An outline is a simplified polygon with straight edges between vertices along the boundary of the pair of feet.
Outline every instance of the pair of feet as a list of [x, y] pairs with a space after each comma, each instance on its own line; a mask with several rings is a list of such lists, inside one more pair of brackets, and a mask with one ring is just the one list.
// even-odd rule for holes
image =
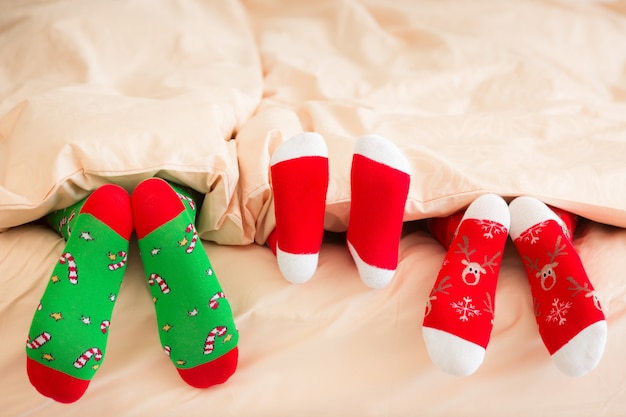
[[[423, 326], [426, 345], [432, 360], [445, 371], [455, 375], [472, 374], [482, 363], [493, 325], [496, 283], [505, 244], [509, 234], [522, 257], [529, 280], [540, 335], [559, 369], [570, 375], [582, 375], [595, 367], [603, 353], [606, 337], [606, 322], [595, 293], [571, 240], [576, 217], [560, 210], [558, 214], [536, 199], [521, 196], [507, 205], [502, 198], [489, 194], [479, 198], [463, 212], [441, 219], [432, 219], [429, 223], [434, 236], [449, 249], [427, 302]], [[363, 282], [371, 288], [385, 287], [396, 271], [404, 211], [410, 179], [409, 163], [396, 146], [380, 136], [368, 135], [357, 139], [351, 169], [351, 202], [347, 238], [347, 244]], [[316, 271], [323, 234], [325, 207], [329, 176], [327, 147], [322, 137], [315, 133], [302, 133], [281, 144], [272, 156], [271, 175], [277, 227], [267, 240], [276, 255], [282, 275], [291, 283], [307, 282]]]
[[75, 402], [83, 395], [104, 358], [113, 308], [118, 296], [126, 265], [131, 232], [135, 230], [146, 277], [153, 298], [161, 344], [183, 380], [191, 386], [205, 388], [226, 381], [235, 371], [238, 358], [237, 340], [238, 336], [230, 306], [226, 299], [194, 227], [196, 202], [190, 190], [153, 177], [141, 183], [130, 196], [120, 187], [113, 185], [102, 186], [83, 201], [47, 216], [50, 224], [66, 238], [66, 245], [55, 267], [33, 318], [26, 345], [27, 371], [31, 383], [41, 394], [63, 403]]
[[601, 307], [571, 239], [576, 217], [569, 213], [550, 208], [540, 201], [530, 197], [517, 197], [509, 205], [497, 195], [487, 194], [478, 198], [464, 212], [440, 219], [432, 219], [429, 223], [432, 233], [448, 250], [426, 305], [423, 327], [424, 340], [431, 359], [441, 369], [453, 375], [464, 376], [473, 373], [482, 363], [493, 325], [495, 306], [495, 288], [506, 239], [510, 235], [524, 264], [533, 298], [534, 310], [540, 335], [556, 366], [566, 374], [574, 376], [582, 375], [595, 368], [603, 353], [606, 340], [607, 326]]
[[[410, 164], [396, 146], [382, 137], [375, 135], [367, 135], [358, 139], [355, 145], [351, 168], [351, 197], [350, 214], [347, 235], [347, 245], [357, 267], [360, 277], [368, 287], [381, 288], [389, 284], [393, 277], [398, 264], [398, 251], [402, 228], [404, 211], [410, 182]], [[270, 168], [275, 210], [276, 228], [268, 238], [268, 244], [276, 255], [279, 268], [284, 277], [292, 283], [303, 283], [309, 280], [316, 271], [324, 230], [324, 221], [329, 174], [328, 151], [324, 139], [318, 133], [306, 132], [295, 136], [279, 146], [272, 156]]]

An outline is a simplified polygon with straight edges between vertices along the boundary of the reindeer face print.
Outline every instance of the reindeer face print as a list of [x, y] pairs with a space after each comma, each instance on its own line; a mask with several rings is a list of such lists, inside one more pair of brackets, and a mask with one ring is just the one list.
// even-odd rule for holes
[[472, 286], [477, 285], [480, 279], [481, 275], [486, 273], [486, 270], [479, 263], [475, 262], [470, 262], [465, 259], [461, 261], [465, 267], [462, 273], [462, 280], [468, 285]]
[[466, 285], [473, 286], [478, 284], [482, 275], [487, 273], [484, 267], [488, 267], [493, 273], [493, 267], [497, 265], [496, 260], [500, 255], [501, 252], [499, 251], [489, 259], [487, 255], [484, 256], [484, 261], [480, 263], [471, 260], [471, 256], [476, 252], [476, 249], [470, 250], [469, 244], [469, 240], [467, 236], [462, 236], [463, 244], [458, 243], [457, 245], [459, 249], [454, 253], [465, 254], [465, 259], [461, 260], [462, 264], [465, 266], [461, 274], [461, 278]]
[[541, 280], [541, 288], [545, 291], [551, 290], [555, 285], [557, 281], [557, 275], [555, 269], [559, 264], [556, 260], [557, 257], [567, 255], [567, 252], [564, 250], [566, 246], [565, 244], [561, 245], [562, 239], [559, 235], [556, 240], [554, 251], [547, 253], [551, 260], [540, 269], [538, 265], [539, 259], [531, 260], [528, 256], [524, 256], [524, 260], [526, 261], [526, 266], [532, 270], [536, 271], [535, 276]]
[[541, 285], [544, 290], [549, 290], [555, 286], [556, 282], [556, 273], [554, 269], [558, 266], [558, 262], [555, 262], [544, 265], [540, 271], [535, 274], [537, 278], [541, 278]]

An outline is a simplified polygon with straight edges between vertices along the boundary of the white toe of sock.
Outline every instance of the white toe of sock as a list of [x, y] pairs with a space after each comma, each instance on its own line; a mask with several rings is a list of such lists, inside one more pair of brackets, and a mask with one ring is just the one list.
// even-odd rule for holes
[[410, 174], [410, 164], [399, 148], [393, 143], [381, 136], [372, 134], [360, 137], [357, 141], [355, 145], [354, 153], [364, 156], [372, 160], [388, 166], [400, 171]]
[[510, 235], [512, 240], [516, 240], [522, 233], [539, 223], [549, 220], [556, 220], [563, 228], [565, 226], [559, 216], [550, 209], [546, 204], [539, 200], [528, 196], [516, 197], [509, 205], [511, 220]]
[[307, 282], [314, 274], [317, 268], [319, 255], [318, 253], [312, 254], [292, 254], [281, 250], [277, 246], [276, 251], [277, 263], [282, 274], [288, 281], [295, 284], [299, 284]]
[[395, 270], [390, 270], [377, 267], [368, 264], [362, 260], [353, 245], [348, 240], [347, 244], [350, 252], [353, 258], [362, 281], [369, 287], [375, 289], [383, 288], [391, 282], [395, 273]]
[[476, 344], [444, 331], [428, 327], [423, 327], [423, 337], [430, 357], [433, 363], [446, 373], [456, 376], [467, 376], [475, 372], [482, 363], [485, 355], [485, 349]]
[[320, 134], [313, 132], [304, 132], [294, 136], [281, 144], [272, 155], [270, 163], [272, 166], [280, 162], [301, 157], [312, 156], [328, 157], [328, 151], [327, 146], [323, 138]]
[[553, 360], [556, 366], [564, 373], [571, 376], [582, 376], [595, 368], [603, 355], [607, 336], [607, 324], [605, 320], [601, 320], [585, 328], [567, 343], [552, 355]]
[[504, 226], [508, 229], [510, 225], [510, 217], [509, 208], [503, 198], [494, 194], [484, 194], [475, 199], [468, 207], [463, 216], [463, 220], [470, 218], [473, 219], [494, 221]]

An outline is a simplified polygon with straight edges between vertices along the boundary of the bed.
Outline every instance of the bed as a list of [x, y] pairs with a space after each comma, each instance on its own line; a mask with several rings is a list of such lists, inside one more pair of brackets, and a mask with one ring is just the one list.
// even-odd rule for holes
[[[623, 351], [626, 338], [626, 56], [626, 2], [606, 1], [419, 2], [378, 0], [266, 1], [30, 1], [0, 3], [0, 340], [0, 414], [7, 416], [203, 416], [413, 416], [620, 416], [626, 408], [626, 375]], [[38, 220], [47, 213], [77, 201], [102, 184], [115, 183], [131, 191], [141, 180], [155, 176], [184, 183], [206, 194], [197, 223], [198, 232], [232, 307], [240, 334], [238, 371], [224, 384], [200, 391], [184, 384], [160, 349], [156, 322], [135, 239], [131, 243], [128, 266], [113, 316], [106, 359], [83, 398], [66, 406], [39, 395], [26, 377], [24, 343], [32, 316], [64, 241]], [[604, 356], [596, 369], [581, 378], [566, 377], [555, 368], [539, 337], [523, 265], [510, 240], [505, 249], [497, 289], [497, 306], [492, 337], [483, 366], [472, 376], [461, 378], [445, 375], [430, 362], [420, 331], [425, 304], [446, 250], [424, 228], [424, 220], [453, 213], [488, 191], [507, 198], [527, 194], [582, 216], [574, 241], [606, 313], [609, 334]], [[374, 132], [394, 142], [410, 160], [412, 174], [396, 276], [388, 288], [373, 290], [363, 285], [344, 241], [350, 203], [349, 170], [355, 139]], [[274, 256], [264, 243], [274, 226], [269, 160], [278, 145], [301, 131], [319, 132], [328, 143], [330, 170], [324, 241], [316, 274], [304, 285], [289, 284], [281, 275]]]

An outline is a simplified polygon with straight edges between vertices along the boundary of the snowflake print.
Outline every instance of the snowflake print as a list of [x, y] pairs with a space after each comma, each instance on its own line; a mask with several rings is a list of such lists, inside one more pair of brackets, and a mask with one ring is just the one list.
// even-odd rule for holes
[[524, 242], [528, 242], [532, 245], [536, 243], [539, 239], [538, 235], [542, 232], [544, 227], [547, 225], [547, 221], [544, 221], [530, 228], [521, 234], [519, 238]]
[[488, 239], [493, 239], [494, 235], [498, 235], [507, 232], [507, 229], [502, 225], [496, 222], [488, 220], [479, 220], [479, 225], [481, 229], [484, 232], [482, 236]]
[[563, 302], [556, 298], [552, 301], [552, 307], [545, 321], [558, 323], [559, 326], [562, 326], [568, 320], [564, 317], [572, 306], [572, 302]]
[[459, 319], [464, 322], [469, 321], [469, 318], [480, 315], [481, 314], [480, 310], [476, 308], [472, 302], [472, 297], [465, 296], [460, 302], [452, 302], [451, 307], [460, 315]]

